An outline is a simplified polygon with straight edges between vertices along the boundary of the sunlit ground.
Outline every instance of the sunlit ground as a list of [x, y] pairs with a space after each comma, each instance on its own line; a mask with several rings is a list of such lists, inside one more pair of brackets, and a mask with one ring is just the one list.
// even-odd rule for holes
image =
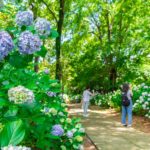
[[136, 150], [149, 150], [150, 148], [150, 142], [149, 144], [150, 138], [150, 134], [146, 133], [144, 133], [132, 127], [128, 128], [127, 127], [123, 127], [119, 121], [114, 120], [114, 118], [109, 116], [114, 115], [113, 110], [111, 115], [110, 110], [89, 110], [89, 115], [87, 118], [83, 117], [82, 112], [80, 105], [78, 107], [74, 108], [74, 106], [70, 106], [71, 109], [69, 110], [70, 114], [71, 115], [80, 117], [83, 124], [85, 128], [87, 133], [97, 146], [99, 149], [106, 150], [117, 150], [121, 149]]

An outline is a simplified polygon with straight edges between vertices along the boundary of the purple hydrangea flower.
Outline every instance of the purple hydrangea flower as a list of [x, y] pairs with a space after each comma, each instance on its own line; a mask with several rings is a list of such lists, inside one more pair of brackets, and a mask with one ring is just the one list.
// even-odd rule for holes
[[45, 69], [44, 72], [45, 74], [49, 74], [50, 73], [49, 69]]
[[30, 11], [19, 11], [16, 16], [16, 22], [18, 26], [27, 26], [32, 25], [33, 21], [33, 13]]
[[52, 128], [52, 133], [51, 131], [52, 135], [57, 136], [62, 136], [64, 134], [64, 130], [61, 125], [57, 124], [59, 125], [54, 125]]
[[30, 32], [28, 31], [26, 31], [22, 33], [19, 38], [18, 43], [19, 50], [21, 54], [33, 54], [35, 52], [40, 50], [42, 45], [42, 43], [39, 37], [35, 35], [34, 35]]
[[56, 93], [50, 91], [46, 93], [48, 94], [47, 95], [50, 97], [56, 97]]
[[11, 37], [7, 32], [3, 31], [1, 31], [0, 34], [0, 60], [1, 60], [6, 56], [8, 55], [11, 50], [13, 50], [14, 46], [13, 41]]
[[42, 36], [46, 36], [47, 37], [50, 33], [51, 27], [50, 26], [50, 22], [43, 18], [38, 18], [35, 24], [35, 28], [39, 35]]
[[67, 134], [66, 134], [68, 138], [72, 138], [73, 136], [73, 132], [71, 131], [67, 131]]

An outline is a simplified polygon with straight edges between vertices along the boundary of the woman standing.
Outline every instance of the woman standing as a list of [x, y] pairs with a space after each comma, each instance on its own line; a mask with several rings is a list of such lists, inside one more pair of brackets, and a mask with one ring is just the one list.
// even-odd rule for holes
[[82, 101], [83, 115], [84, 117], [88, 117], [88, 109], [90, 101], [91, 96], [94, 95], [90, 92], [90, 88], [88, 87], [87, 86], [83, 93], [83, 103]]
[[[130, 85], [126, 83], [123, 85], [122, 92], [122, 125], [125, 126], [131, 127], [132, 125], [132, 96], [133, 96]], [[126, 124], [126, 117], [128, 117], [128, 124]]]

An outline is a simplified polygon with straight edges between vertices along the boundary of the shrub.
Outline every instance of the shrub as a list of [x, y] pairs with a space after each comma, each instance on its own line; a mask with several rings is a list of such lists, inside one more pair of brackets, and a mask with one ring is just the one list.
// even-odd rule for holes
[[139, 115], [144, 115], [149, 118], [150, 118], [150, 86], [143, 83], [144, 84], [138, 85], [140, 86], [135, 86], [133, 89], [134, 95], [133, 100], [134, 98], [133, 112], [134, 112]]
[[110, 107], [114, 108], [118, 110], [120, 110], [121, 106], [121, 93], [118, 89], [118, 91], [111, 92], [106, 94], [99, 94], [99, 93], [94, 96], [91, 100], [91, 103], [97, 105], [101, 107], [109, 108]]
[[[78, 119], [72, 119], [68, 118], [67, 107], [64, 101], [60, 95], [60, 86], [56, 80], [52, 80], [50, 79], [48, 70], [41, 72], [36, 73], [32, 70], [33, 64], [33, 58], [37, 56], [44, 57], [47, 51], [41, 41], [49, 36], [54, 38], [56, 34], [50, 34], [50, 32], [42, 31], [47, 34], [41, 37], [35, 36], [36, 32], [35, 28], [32, 21], [33, 16], [29, 16], [33, 13], [23, 12], [19, 12], [16, 18], [18, 26], [8, 29], [9, 34], [5, 34], [0, 41], [3, 40], [5, 45], [4, 50], [6, 49], [7, 53], [2, 56], [4, 60], [0, 59], [0, 64], [1, 68], [0, 73], [0, 145], [1, 149], [18, 149], [22, 148], [27, 149], [39, 149], [46, 150], [67, 149], [71, 150], [78, 149], [83, 146], [82, 145], [84, 133]], [[10, 36], [11, 34], [15, 45], [13, 48], [12, 40]], [[3, 45], [1, 43], [0, 48], [0, 53], [2, 53], [2, 49]], [[50, 30], [50, 29], [44, 28], [44, 30]], [[6, 37], [10, 42], [8, 44]]]

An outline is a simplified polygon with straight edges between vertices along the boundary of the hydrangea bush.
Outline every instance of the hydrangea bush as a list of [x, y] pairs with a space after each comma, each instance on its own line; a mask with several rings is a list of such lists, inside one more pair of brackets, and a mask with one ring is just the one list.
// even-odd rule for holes
[[[133, 105], [133, 112], [138, 115], [142, 115], [148, 118], [150, 118], [150, 85], [148, 84], [143, 83], [137, 86], [134, 86], [132, 90], [133, 90], [133, 99], [132, 97]], [[94, 96], [91, 101], [92, 103], [101, 107], [110, 108], [108, 107], [114, 108], [118, 110], [121, 110], [121, 91], [117, 90], [119, 91], [112, 92], [105, 94], [100, 94], [100, 93]]]
[[[51, 37], [50, 35], [50, 23], [45, 20], [36, 21], [35, 25], [34, 27], [33, 14], [29, 11], [24, 12], [19, 12], [16, 17], [16, 22], [17, 26], [13, 30], [7, 31], [12, 34], [9, 34], [4, 31], [0, 32], [0, 53], [1, 59], [5, 59], [5, 62], [1, 61], [2, 66], [0, 72], [0, 146], [2, 150], [35, 150], [39, 149], [44, 150], [77, 150], [82, 149], [83, 138], [84, 134], [84, 130], [78, 119], [70, 119], [68, 116], [67, 107], [63, 100], [61, 96], [60, 86], [58, 82], [50, 79], [48, 70], [39, 72], [37, 73], [33, 71], [33, 59], [35, 56], [44, 57], [43, 52], [43, 46], [44, 48], [44, 55], [46, 50], [42, 42], [43, 37], [39, 36], [40, 34]], [[7, 60], [4, 58], [8, 56]], [[13, 39], [12, 41], [11, 35]], [[35, 27], [37, 30], [36, 32]]]
[[94, 104], [101, 107], [109, 108], [109, 107], [117, 109], [115, 110], [120, 110], [121, 108], [121, 91], [117, 90], [119, 91], [110, 92], [106, 94], [102, 94], [98, 93], [91, 99], [92, 104]]
[[134, 87], [133, 90], [134, 94], [134, 98], [133, 98], [135, 102], [134, 101], [133, 110], [136, 114], [145, 115], [145, 117], [150, 118], [150, 86], [145, 84], [146, 83], [141, 83], [143, 84]]

